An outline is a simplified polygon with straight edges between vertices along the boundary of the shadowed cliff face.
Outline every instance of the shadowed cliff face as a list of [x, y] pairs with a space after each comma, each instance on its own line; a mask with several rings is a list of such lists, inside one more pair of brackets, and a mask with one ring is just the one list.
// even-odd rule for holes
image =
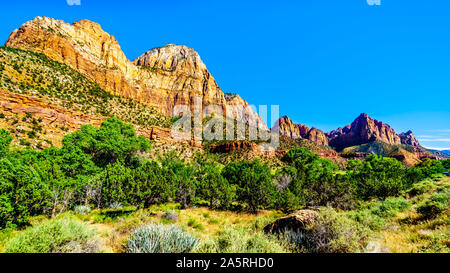
[[[63, 21], [44, 17], [39, 17], [24, 24], [21, 28], [12, 32], [5, 46], [12, 47], [44, 54], [57, 61], [67, 64], [98, 84], [104, 89], [112, 94], [134, 99], [157, 109], [165, 115], [172, 115], [173, 105], [182, 104], [192, 106], [194, 97], [200, 97], [204, 107], [211, 104], [218, 105], [225, 114], [227, 110], [227, 101], [223, 93], [199, 56], [194, 50], [184, 46], [170, 45], [150, 50], [133, 62], [129, 61], [121, 49], [116, 39], [107, 33], [97, 24], [87, 20], [82, 20], [71, 25]], [[262, 128], [268, 128], [260, 117], [252, 111], [247, 119], [256, 119]], [[241, 103], [246, 104], [243, 99]]]

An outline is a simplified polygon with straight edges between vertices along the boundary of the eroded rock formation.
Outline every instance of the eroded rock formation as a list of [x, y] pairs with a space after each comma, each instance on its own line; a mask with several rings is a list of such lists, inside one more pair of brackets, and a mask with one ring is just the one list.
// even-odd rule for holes
[[[227, 101], [224, 94], [196, 52], [188, 47], [170, 44], [166, 46], [150, 50], [133, 62], [129, 61], [121, 49], [115, 37], [103, 31], [99, 24], [86, 20], [82, 20], [71, 24], [46, 17], [38, 17], [22, 25], [19, 29], [12, 32], [5, 46], [12, 47], [44, 54], [54, 60], [67, 64], [98, 84], [105, 90], [117, 95], [137, 100], [155, 108], [165, 115], [171, 115], [174, 106], [180, 104], [187, 105], [192, 108], [195, 97], [200, 98], [202, 106], [215, 105], [221, 108], [223, 112], [227, 114]], [[258, 115], [252, 111], [244, 122], [257, 119], [258, 127], [267, 129], [266, 125]], [[246, 104], [244, 100], [239, 103]]]

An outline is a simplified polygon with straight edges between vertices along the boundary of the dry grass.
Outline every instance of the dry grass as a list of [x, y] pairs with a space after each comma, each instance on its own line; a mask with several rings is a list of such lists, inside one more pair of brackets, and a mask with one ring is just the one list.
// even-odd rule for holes
[[[266, 224], [281, 216], [280, 212], [270, 211], [260, 211], [257, 215], [253, 214], [225, 211], [213, 211], [203, 207], [186, 209], [182, 210], [178, 209], [176, 204], [166, 204], [159, 206], [152, 206], [151, 208], [143, 210], [138, 210], [126, 216], [122, 216], [112, 220], [108, 219], [99, 221], [96, 216], [102, 211], [96, 210], [92, 211], [89, 216], [80, 216], [81, 220], [88, 222], [91, 227], [96, 229], [101, 240], [104, 252], [111, 253], [124, 252], [124, 247], [128, 236], [134, 228], [147, 224], [154, 223], [175, 224], [183, 229], [192, 233], [201, 240], [206, 240], [216, 235], [220, 231], [228, 227], [240, 226], [245, 227], [249, 226], [259, 230]], [[163, 218], [164, 213], [169, 210], [173, 210], [178, 214], [178, 218], [174, 221], [170, 221]]]

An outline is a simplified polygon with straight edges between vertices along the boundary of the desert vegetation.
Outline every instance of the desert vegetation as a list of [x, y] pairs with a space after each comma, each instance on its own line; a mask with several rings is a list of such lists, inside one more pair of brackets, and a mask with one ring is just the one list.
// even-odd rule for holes
[[[303, 148], [293, 148], [280, 160], [281, 164], [272, 166], [259, 160], [237, 161], [221, 164], [210, 153], [197, 153], [189, 162], [178, 158], [175, 153], [162, 154], [156, 158], [148, 156], [153, 146], [149, 140], [137, 136], [132, 126], [116, 118], [109, 118], [98, 128], [88, 125], [64, 137], [62, 148], [50, 147], [40, 151], [12, 146], [12, 133], [0, 129], [0, 249], [5, 252], [273, 252], [360, 252], [371, 251], [414, 252], [448, 252], [448, 216], [450, 179], [440, 173], [450, 170], [449, 160], [441, 161], [426, 159], [413, 167], [407, 169], [395, 159], [369, 154], [364, 160], [349, 160], [343, 168]], [[262, 228], [279, 217], [304, 208], [314, 208], [318, 213], [317, 223], [300, 232], [286, 229], [281, 235], [265, 234]]]

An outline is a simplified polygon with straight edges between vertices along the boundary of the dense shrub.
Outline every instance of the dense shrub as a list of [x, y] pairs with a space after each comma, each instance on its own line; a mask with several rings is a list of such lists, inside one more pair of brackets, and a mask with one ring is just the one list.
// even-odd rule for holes
[[434, 174], [436, 174], [441, 173], [445, 171], [445, 169], [441, 161], [428, 158], [425, 158], [419, 163], [414, 167], [418, 169], [422, 172], [422, 177], [420, 178], [424, 179], [428, 177], [430, 177]]
[[236, 196], [238, 201], [246, 204], [249, 211], [253, 213], [257, 212], [260, 206], [270, 206], [273, 199], [273, 195], [275, 191], [275, 187], [271, 180], [271, 176], [269, 168], [258, 161], [249, 162], [245, 161], [233, 162], [227, 165], [222, 172], [223, 177], [227, 179], [230, 184], [236, 186]]
[[368, 209], [371, 213], [385, 218], [394, 216], [400, 212], [402, 212], [410, 208], [411, 207], [411, 203], [407, 200], [401, 197], [399, 198], [392, 198], [377, 202], [369, 203], [366, 207], [365, 205], [365, 209]]
[[[302, 205], [317, 206], [331, 206], [343, 209], [348, 209], [353, 207], [355, 203], [356, 187], [353, 177], [347, 174], [336, 174], [338, 167], [329, 160], [320, 158], [319, 156], [310, 152], [304, 148], [298, 148], [290, 150], [282, 159], [282, 160], [290, 164], [292, 169], [288, 168], [285, 172], [291, 177], [290, 183], [286, 186], [282, 186], [282, 183], [277, 183], [277, 189], [282, 189], [281, 194], [278, 194], [278, 202], [281, 207], [297, 208]], [[282, 173], [282, 177], [287, 175]]]
[[5, 155], [8, 150], [10, 144], [12, 140], [12, 137], [11, 137], [9, 132], [3, 129], [0, 129], [0, 158]]
[[129, 166], [136, 166], [139, 161], [136, 155], [137, 152], [142, 151], [147, 151], [150, 149], [151, 145], [150, 141], [142, 137], [137, 137], [135, 131], [131, 125], [123, 123], [123, 122], [115, 118], [109, 118], [108, 120], [104, 121], [99, 130], [90, 125], [83, 126], [81, 130], [66, 136], [63, 139], [64, 146], [72, 146], [81, 148], [85, 153], [92, 156], [93, 160], [98, 166], [103, 167], [107, 166], [109, 164], [113, 164], [119, 161], [125, 162]]
[[98, 243], [95, 239], [95, 232], [87, 228], [87, 225], [80, 221], [65, 217], [45, 222], [38, 226], [29, 228], [12, 239], [8, 244], [6, 248], [6, 253], [53, 253], [70, 252], [91, 253], [98, 252], [100, 248]]
[[130, 253], [189, 253], [197, 244], [197, 239], [190, 234], [183, 231], [179, 228], [173, 225], [152, 224], [152, 225], [145, 226], [135, 229], [131, 234], [128, 240], [126, 249]]
[[432, 201], [433, 200], [428, 200], [417, 208], [417, 212], [424, 216], [428, 218], [432, 218], [436, 216], [449, 207], [440, 202]]
[[352, 179], [354, 179], [357, 184], [357, 195], [364, 200], [369, 200], [372, 198], [384, 199], [390, 196], [396, 196], [403, 190], [406, 188], [405, 179], [405, 172], [401, 163], [395, 159], [382, 157], [377, 155], [368, 155], [365, 160], [356, 166], [353, 166]]
[[450, 172], [450, 159], [445, 159], [447, 160], [442, 160], [441, 162], [446, 171]]
[[217, 237], [215, 237], [202, 243], [195, 251], [201, 253], [286, 253], [287, 250], [282, 241], [280, 241], [274, 236], [264, 234], [262, 231], [256, 231], [243, 227], [228, 227], [218, 233]]
[[228, 182], [222, 175], [219, 169], [215, 166], [209, 166], [204, 172], [199, 179], [199, 194], [205, 199], [209, 201], [209, 205], [210, 209], [219, 208], [226, 209], [230, 206], [233, 199], [235, 195], [235, 188], [231, 185]]
[[22, 226], [26, 224], [30, 216], [43, 213], [43, 208], [50, 206], [51, 192], [48, 185], [40, 176], [34, 167], [25, 164], [20, 160], [13, 158], [0, 159], [0, 228], [5, 227]]
[[412, 196], [415, 196], [423, 194], [433, 189], [434, 185], [433, 181], [431, 179], [427, 179], [420, 182], [413, 184], [411, 188], [407, 191], [408, 194]]

